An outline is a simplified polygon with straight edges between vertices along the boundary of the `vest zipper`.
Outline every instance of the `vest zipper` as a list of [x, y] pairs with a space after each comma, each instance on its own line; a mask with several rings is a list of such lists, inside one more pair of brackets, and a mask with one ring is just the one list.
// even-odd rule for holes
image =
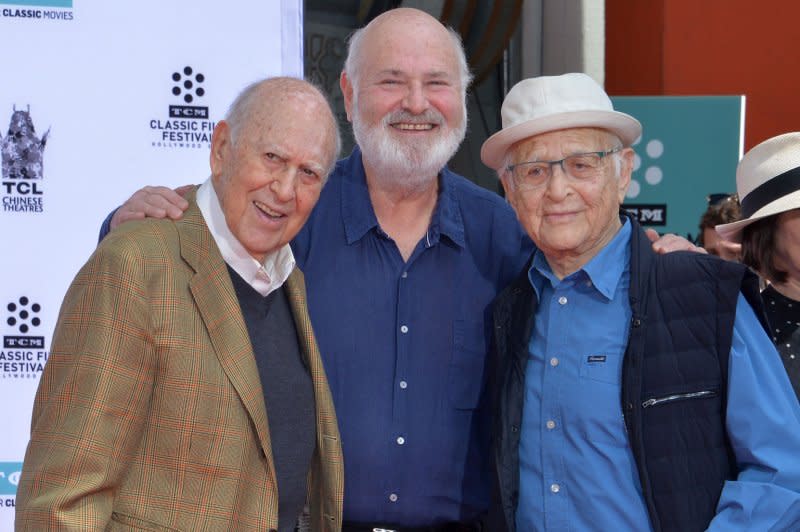
[[703, 390], [705, 391], [690, 392], [688, 393], [676, 394], [658, 398], [652, 398], [643, 402], [642, 405], [645, 408], [656, 406], [660, 404], [673, 402], [688, 399], [693, 399], [714, 396], [718, 393], [713, 390]]

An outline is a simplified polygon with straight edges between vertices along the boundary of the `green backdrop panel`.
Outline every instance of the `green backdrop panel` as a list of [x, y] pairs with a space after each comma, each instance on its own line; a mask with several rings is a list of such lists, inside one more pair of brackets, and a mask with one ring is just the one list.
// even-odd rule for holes
[[744, 96], [698, 96], [694, 97], [612, 97], [614, 108], [638, 118], [644, 127], [642, 137], [634, 146], [637, 155], [631, 185], [624, 206], [637, 213], [641, 222], [662, 232], [670, 232], [694, 238], [697, 234], [699, 219], [707, 207], [706, 196], [712, 193], [735, 193], [735, 170], [741, 156], [744, 109]]

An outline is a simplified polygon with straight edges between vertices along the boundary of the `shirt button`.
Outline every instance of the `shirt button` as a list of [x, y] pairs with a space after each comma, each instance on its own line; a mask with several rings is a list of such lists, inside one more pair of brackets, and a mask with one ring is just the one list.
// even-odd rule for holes
[[551, 484], [550, 489], [552, 493], [557, 493], [560, 491], [560, 487], [559, 484], [555, 483], [553, 484]]
[[551, 430], [555, 428], [556, 424], [553, 420], [548, 420], [546, 423], [547, 428]]
[[398, 498], [397, 494], [393, 493], [389, 495], [389, 499], [391, 502], [395, 502], [399, 499]]
[[558, 300], [558, 303], [561, 305], [565, 305], [567, 302], [567, 298], [564, 296], [560, 296]]
[[406, 325], [402, 325], [400, 328], [401, 332], [405, 334], [406, 333], [407, 333], [409, 329], [408, 328]]
[[550, 360], [550, 365], [554, 367], [558, 365], [559, 363], [559, 362], [558, 358], [554, 357], [553, 356]]
[[397, 438], [396, 441], [398, 445], [402, 445], [405, 443], [405, 439], [401, 436]]
[[407, 278], [408, 276], [408, 272], [404, 271], [403, 273], [402, 271], [401, 277], [403, 278]]
[[406, 381], [402, 380], [404, 381], [400, 381], [399, 385], [401, 389], [406, 389], [408, 385]]

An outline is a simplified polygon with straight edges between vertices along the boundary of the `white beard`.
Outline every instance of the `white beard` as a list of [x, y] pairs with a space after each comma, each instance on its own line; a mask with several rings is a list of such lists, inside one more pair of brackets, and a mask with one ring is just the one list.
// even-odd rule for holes
[[[456, 152], [465, 135], [467, 122], [466, 117], [466, 106], [464, 106], [461, 123], [454, 129], [446, 128], [444, 116], [433, 108], [419, 115], [414, 115], [403, 110], [390, 113], [383, 117], [380, 124], [373, 126], [365, 124], [354, 98], [353, 130], [356, 141], [360, 147], [364, 158], [376, 171], [375, 179], [384, 180], [396, 187], [409, 190], [419, 189], [430, 184]], [[401, 141], [393, 137], [390, 123], [435, 123], [439, 131], [434, 135], [420, 135], [418, 139], [413, 138]]]

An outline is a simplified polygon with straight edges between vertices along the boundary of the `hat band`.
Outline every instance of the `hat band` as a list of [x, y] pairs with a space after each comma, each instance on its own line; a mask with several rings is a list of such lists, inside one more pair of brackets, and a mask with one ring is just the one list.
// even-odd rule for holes
[[787, 171], [767, 181], [754, 189], [741, 200], [741, 215], [742, 219], [748, 218], [764, 206], [790, 193], [800, 190], [800, 167], [798, 167]]

